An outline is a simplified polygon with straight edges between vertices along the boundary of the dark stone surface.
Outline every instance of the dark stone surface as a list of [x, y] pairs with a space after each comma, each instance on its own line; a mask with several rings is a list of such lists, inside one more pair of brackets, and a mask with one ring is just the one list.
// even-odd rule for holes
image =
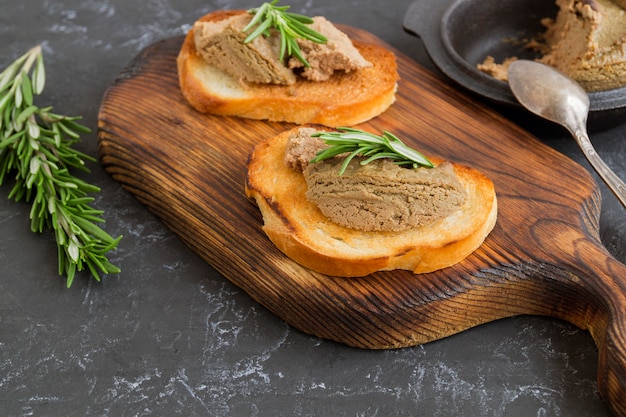
[[[87, 179], [102, 188], [94, 205], [105, 211], [106, 228], [112, 235], [125, 237], [110, 259], [124, 271], [97, 284], [85, 275], [78, 276], [70, 290], [56, 271], [56, 248], [52, 234], [34, 235], [29, 230], [29, 205], [7, 201], [8, 185], [0, 187], [0, 262], [0, 416], [358, 416], [610, 416], [596, 389], [597, 352], [589, 334], [559, 320], [531, 317], [519, 317], [491, 323], [433, 343], [401, 350], [363, 351], [315, 338], [293, 330], [209, 267], [95, 163]], [[216, 8], [248, 8], [258, 4], [250, 1], [149, 0], [142, 2], [115, 0], [25, 0], [3, 4], [0, 16], [0, 64], [2, 68], [34, 45], [42, 43], [49, 84], [37, 104], [52, 105], [58, 113], [84, 116], [84, 122], [95, 131], [85, 136], [78, 148], [95, 157], [97, 112], [103, 93], [129, 61], [143, 48], [160, 39], [183, 34], [196, 18]], [[419, 40], [402, 31], [402, 19], [412, 0], [356, 1], [311, 0], [293, 5], [294, 10], [367, 29], [427, 67], [433, 68]], [[626, 212], [602, 183], [601, 236], [607, 248], [619, 261], [625, 262]], [[626, 128], [620, 124], [591, 135], [600, 155], [622, 178], [626, 178]], [[590, 169], [572, 139], [557, 129], [544, 129], [531, 118], [524, 122], [544, 141]]]

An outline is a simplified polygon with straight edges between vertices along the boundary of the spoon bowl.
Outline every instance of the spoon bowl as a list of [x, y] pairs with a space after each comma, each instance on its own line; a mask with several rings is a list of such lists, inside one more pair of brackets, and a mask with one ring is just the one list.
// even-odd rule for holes
[[576, 140], [588, 161], [622, 204], [626, 207], [626, 185], [604, 162], [598, 155], [589, 139], [586, 127], [590, 104], [589, 98], [582, 86], [572, 79], [554, 68], [534, 61], [526, 60], [517, 60], [510, 65], [508, 71], [508, 82], [511, 90], [520, 104], [533, 113], [546, 119], [559, 124], [567, 129]]

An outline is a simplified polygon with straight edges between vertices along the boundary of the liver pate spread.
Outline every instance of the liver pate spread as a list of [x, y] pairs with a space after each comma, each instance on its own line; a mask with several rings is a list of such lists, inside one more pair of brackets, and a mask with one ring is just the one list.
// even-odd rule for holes
[[196, 47], [206, 62], [214, 66], [240, 80], [253, 83], [276, 84], [283, 84], [287, 85], [295, 83], [296, 75], [278, 60], [280, 47], [279, 40], [277, 36], [266, 38], [261, 36], [246, 44], [243, 43], [247, 36], [243, 30], [252, 17], [248, 14], [241, 14], [216, 22], [197, 22], [194, 26], [194, 38]]
[[[539, 42], [533, 41], [530, 45], [538, 48], [543, 55], [538, 61], [551, 65], [578, 81], [588, 92], [616, 88], [626, 85], [626, 0], [556, 0], [559, 10], [555, 19], [546, 18], [541, 21], [548, 29], [540, 37]], [[506, 80], [506, 71], [508, 64], [517, 58], [511, 57], [499, 65], [490, 57], [477, 68], [502, 80]]]
[[[313, 81], [322, 81], [326, 80], [337, 70], [348, 72], [371, 66], [371, 64], [363, 58], [353, 45], [351, 41], [346, 34], [337, 29], [333, 24], [323, 17], [318, 16], [314, 18], [314, 22], [309, 26], [314, 30], [326, 36], [327, 40], [325, 44], [316, 43], [311, 41], [302, 39], [297, 41], [300, 47], [303, 55], [311, 66], [303, 69], [302, 76]], [[292, 57], [288, 64], [290, 68], [303, 68], [304, 66], [300, 60]]]
[[353, 159], [341, 177], [338, 173], [343, 160], [340, 156], [312, 164], [308, 163], [318, 150], [327, 146], [322, 140], [309, 136], [316, 130], [304, 128], [290, 138], [284, 161], [292, 168], [303, 173], [308, 187], [307, 198], [316, 205], [324, 215], [334, 222], [344, 227], [365, 231], [399, 231], [428, 225], [446, 217], [463, 205], [466, 198], [465, 191], [459, 182], [452, 166], [449, 162], [442, 163], [433, 168], [404, 168], [387, 159], [377, 160], [361, 166], [359, 157]]
[[325, 81], [336, 71], [348, 72], [371, 66], [360, 54], [346, 35], [339, 30], [323, 17], [315, 17], [311, 27], [328, 38], [327, 44], [319, 44], [301, 39], [297, 40], [303, 56], [310, 63], [310, 68], [299, 69], [303, 64], [295, 58], [288, 60], [288, 65], [279, 60], [280, 50], [280, 36], [277, 31], [272, 31], [270, 36], [259, 36], [252, 41], [244, 44], [247, 34], [242, 31], [252, 18], [250, 14], [244, 13], [216, 22], [197, 22], [194, 26], [194, 39], [197, 49], [205, 61], [236, 78], [245, 82], [256, 83], [289, 85], [296, 82], [297, 76], [293, 69], [297, 69], [302, 77], [315, 81]]

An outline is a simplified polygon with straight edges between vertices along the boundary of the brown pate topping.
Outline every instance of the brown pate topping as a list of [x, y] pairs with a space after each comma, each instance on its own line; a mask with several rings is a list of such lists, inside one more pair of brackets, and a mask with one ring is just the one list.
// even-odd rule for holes
[[323, 17], [314, 17], [310, 27], [328, 38], [327, 44], [320, 44], [302, 39], [297, 40], [303, 56], [310, 64], [310, 68], [303, 68], [303, 64], [296, 58], [288, 59], [287, 65], [279, 59], [280, 51], [280, 35], [274, 30], [270, 37], [260, 36], [248, 43], [244, 44], [247, 34], [242, 31], [253, 17], [246, 12], [217, 22], [197, 22], [194, 26], [194, 39], [197, 49], [205, 61], [236, 78], [245, 82], [256, 83], [289, 85], [295, 83], [298, 75], [292, 70], [296, 69], [302, 77], [314, 81], [325, 81], [336, 71], [349, 72], [372, 65], [363, 58], [347, 36]]
[[327, 145], [321, 140], [310, 136], [316, 129], [303, 128], [290, 137], [285, 156], [285, 161], [291, 168], [303, 173], [308, 187], [306, 197], [317, 206], [324, 215], [334, 222], [344, 227], [365, 231], [399, 231], [428, 225], [446, 217], [462, 206], [466, 198], [466, 193], [457, 178], [452, 165], [448, 162], [441, 163], [434, 168], [419, 168], [415, 169], [402, 167], [387, 159], [382, 159], [361, 165], [362, 158], [353, 158], [344, 174], [339, 176], [339, 170], [344, 158], [338, 157], [311, 164], [307, 162], [320, 150]]

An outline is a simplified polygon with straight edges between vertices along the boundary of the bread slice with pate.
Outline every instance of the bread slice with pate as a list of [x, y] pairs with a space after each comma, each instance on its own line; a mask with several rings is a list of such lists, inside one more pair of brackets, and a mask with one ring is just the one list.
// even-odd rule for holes
[[[298, 76], [293, 84], [288, 85], [245, 82], [207, 63], [197, 49], [193, 27], [186, 35], [177, 59], [179, 82], [182, 93], [187, 102], [199, 112], [225, 116], [237, 116], [246, 118], [302, 124], [312, 123], [335, 127], [353, 125], [363, 122], [380, 114], [394, 103], [398, 77], [395, 55], [384, 47], [352, 40], [352, 43], [364, 59], [373, 65], [350, 72], [337, 71], [325, 81], [314, 81]], [[218, 22], [246, 12], [242, 10], [223, 10], [210, 13], [200, 18], [197, 22]]]
[[[399, 269], [409, 270], [415, 273], [426, 273], [448, 267], [460, 262], [479, 247], [495, 225], [497, 217], [497, 200], [493, 182], [479, 171], [462, 165], [452, 163], [455, 174], [467, 196], [461, 206], [434, 223], [401, 231], [362, 231], [338, 225], [325, 216], [316, 205], [307, 198], [307, 183], [303, 174], [294, 170], [285, 163], [284, 158], [290, 138], [298, 128], [294, 128], [269, 139], [257, 145], [249, 157], [245, 191], [247, 196], [255, 201], [263, 216], [263, 230], [278, 249], [294, 261], [310, 269], [330, 276], [357, 277], [380, 271]], [[437, 165], [445, 162], [432, 157], [428, 158]]]

